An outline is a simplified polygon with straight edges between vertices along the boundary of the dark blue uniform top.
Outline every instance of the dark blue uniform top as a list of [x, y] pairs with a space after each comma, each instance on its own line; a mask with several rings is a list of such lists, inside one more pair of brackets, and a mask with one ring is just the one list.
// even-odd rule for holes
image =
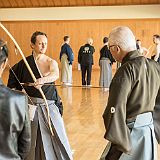
[[72, 50], [70, 46], [71, 45], [69, 45], [66, 43], [62, 45], [60, 53], [60, 61], [63, 54], [66, 54], [68, 57], [69, 64], [71, 64], [71, 66], [74, 59], [73, 51]]

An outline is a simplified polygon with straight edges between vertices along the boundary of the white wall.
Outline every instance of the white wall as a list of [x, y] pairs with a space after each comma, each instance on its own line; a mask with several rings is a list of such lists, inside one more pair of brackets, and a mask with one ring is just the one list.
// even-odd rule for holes
[[71, 20], [100, 19], [125, 19], [146, 18], [160, 18], [160, 5], [132, 5], [128, 6], [107, 6], [87, 7], [63, 7], [43, 8], [14, 8], [0, 9], [0, 21], [7, 21], [36, 20]]

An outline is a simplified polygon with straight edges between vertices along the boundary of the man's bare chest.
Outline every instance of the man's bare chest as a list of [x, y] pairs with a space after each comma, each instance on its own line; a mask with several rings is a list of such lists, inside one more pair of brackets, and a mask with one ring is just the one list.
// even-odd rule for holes
[[47, 61], [36, 61], [37, 66], [41, 75], [43, 76], [47, 76], [50, 72], [50, 63]]

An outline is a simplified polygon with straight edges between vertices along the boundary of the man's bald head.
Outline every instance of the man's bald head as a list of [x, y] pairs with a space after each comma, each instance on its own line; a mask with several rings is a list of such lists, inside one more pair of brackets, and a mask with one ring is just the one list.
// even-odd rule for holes
[[87, 44], [88, 44], [92, 45], [93, 43], [93, 39], [92, 38], [88, 38], [87, 40]]

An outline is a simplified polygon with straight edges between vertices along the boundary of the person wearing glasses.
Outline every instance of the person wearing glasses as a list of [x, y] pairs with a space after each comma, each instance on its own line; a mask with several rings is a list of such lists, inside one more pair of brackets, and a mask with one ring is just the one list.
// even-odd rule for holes
[[[103, 114], [104, 123], [106, 132], [104, 136], [109, 142], [102, 155], [100, 160], [157, 160], [157, 142], [155, 137], [156, 130], [159, 130], [160, 124], [159, 118], [153, 120], [152, 113], [155, 118], [160, 114], [160, 110], [155, 108], [160, 108], [160, 104], [158, 104], [160, 95], [160, 65], [153, 60], [145, 58], [144, 56], [140, 56], [137, 50], [135, 37], [132, 31], [128, 27], [120, 26], [113, 29], [109, 35], [109, 47], [112, 54], [115, 59], [119, 62], [121, 62], [121, 67], [118, 69], [113, 78], [109, 90], [110, 90], [109, 94], [108, 101], [106, 108]], [[155, 131], [154, 127], [153, 122], [156, 122]], [[157, 141], [160, 134], [156, 134], [157, 135]]]

